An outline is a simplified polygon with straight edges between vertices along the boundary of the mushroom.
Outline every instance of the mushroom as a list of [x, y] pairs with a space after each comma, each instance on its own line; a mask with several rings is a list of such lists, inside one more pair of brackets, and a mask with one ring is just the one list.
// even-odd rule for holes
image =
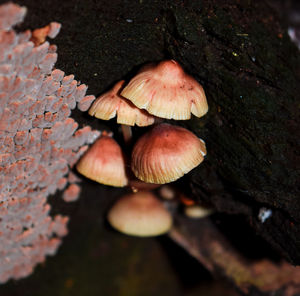
[[214, 212], [212, 208], [198, 205], [189, 205], [191, 206], [187, 206], [184, 208], [184, 212], [187, 217], [197, 219], [204, 218], [210, 215]]
[[89, 111], [90, 115], [103, 120], [108, 120], [113, 118], [117, 115], [117, 123], [122, 124], [122, 129], [125, 142], [129, 142], [131, 138], [131, 130], [130, 126], [134, 126], [135, 124], [139, 126], [146, 126], [150, 125], [154, 123], [154, 117], [145, 111], [138, 108], [128, 100], [119, 95], [119, 93], [124, 84], [124, 79], [115, 84], [113, 88], [96, 99]]
[[119, 199], [110, 210], [108, 214], [108, 220], [112, 227], [125, 234], [143, 237], [154, 236], [160, 235], [166, 233], [172, 227], [172, 218], [169, 212], [164, 207], [162, 203], [150, 192], [144, 191], [126, 195]]
[[204, 141], [200, 139], [190, 131], [181, 127], [163, 123], [156, 126], [149, 132], [143, 135], [136, 143], [133, 149], [132, 154], [131, 168], [136, 177], [148, 183], [162, 184], [174, 181], [181, 177], [200, 164], [203, 160], [206, 153], [206, 149]]
[[103, 132], [101, 137], [97, 140], [83, 156], [79, 161], [76, 166], [78, 172], [88, 178], [103, 184], [118, 187], [123, 187], [128, 184], [128, 180], [126, 175], [125, 166], [125, 158], [120, 147], [116, 141], [105, 133]]
[[141, 70], [129, 83], [121, 92], [122, 96], [128, 99], [141, 109], [146, 109], [149, 113], [162, 118], [181, 120], [185, 120], [190, 119], [191, 113], [198, 117], [200, 117], [207, 113], [208, 109], [208, 105], [204, 91], [201, 85], [192, 77], [185, 73], [181, 66], [175, 60], [167, 60], [154, 65], [150, 64], [143, 68]]
[[159, 193], [161, 197], [162, 198], [166, 200], [173, 200], [175, 198], [176, 194], [176, 192], [174, 188], [168, 185], [164, 185], [159, 189]]

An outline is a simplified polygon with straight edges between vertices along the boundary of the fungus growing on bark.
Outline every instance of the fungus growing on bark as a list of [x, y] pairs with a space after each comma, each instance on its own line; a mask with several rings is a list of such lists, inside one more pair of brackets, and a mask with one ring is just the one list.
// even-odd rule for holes
[[197, 205], [192, 205], [188, 206], [186, 206], [185, 205], [184, 212], [187, 217], [197, 219], [204, 218], [212, 214], [213, 213], [213, 209], [208, 207]]
[[[36, 47], [30, 40], [32, 34], [29, 30], [19, 33], [13, 30], [12, 26], [22, 21], [26, 12], [26, 8], [10, 3], [0, 6], [0, 222], [0, 284], [12, 278], [17, 279], [30, 275], [36, 264], [45, 261], [46, 255], [54, 255], [61, 242], [61, 238], [66, 235], [68, 218], [57, 215], [53, 217], [49, 214], [50, 206], [47, 202], [48, 196], [58, 190], [62, 190], [71, 183], [64, 195], [68, 200], [77, 198], [80, 190], [74, 183], [79, 182], [74, 178], [67, 178], [71, 168], [77, 161], [90, 143], [94, 141], [99, 135], [99, 131], [92, 131], [89, 126], [77, 130], [78, 125], [70, 116], [71, 110], [85, 98], [86, 87], [78, 84], [73, 75], [64, 77], [64, 72], [58, 69], [52, 70], [57, 57], [55, 52], [56, 47], [46, 42]], [[52, 33], [58, 33], [59, 26]]]
[[184, 128], [164, 123], [154, 127], [152, 130], [145, 134], [138, 140], [133, 149], [132, 154], [131, 168], [137, 178], [149, 183], [163, 184], [174, 181], [178, 179], [200, 164], [203, 160], [206, 153], [205, 143], [191, 132]]
[[127, 195], [118, 200], [108, 213], [108, 220], [112, 227], [125, 234], [144, 237], [160, 235], [168, 232], [172, 225], [172, 218], [169, 212], [165, 209], [163, 205], [152, 193], [143, 191]]
[[103, 120], [108, 120], [113, 118], [117, 115], [117, 123], [122, 124], [122, 129], [125, 141], [128, 142], [131, 138], [131, 130], [130, 126], [146, 126], [150, 125], [154, 123], [154, 117], [147, 112], [138, 108], [128, 100], [123, 97], [119, 94], [123, 86], [125, 81], [121, 80], [109, 91], [97, 98], [91, 107], [89, 111], [90, 115]]
[[118, 144], [113, 138], [105, 134], [104, 134], [99, 138], [95, 142], [79, 161], [76, 166], [79, 173], [90, 179], [98, 182], [102, 184], [118, 187], [123, 187], [128, 184], [128, 180], [126, 175], [125, 164], [125, 158], [120, 146]]
[[190, 119], [191, 113], [198, 117], [200, 117], [207, 113], [208, 107], [206, 97], [202, 86], [192, 77], [185, 73], [179, 64], [173, 60], [166, 60], [168, 61], [163, 61], [156, 65], [149, 65], [141, 69], [141, 70], [129, 83], [121, 92], [122, 96], [128, 99], [141, 109], [146, 109], [149, 113], [162, 118], [181, 120], [185, 120]]
[[58, 33], [59, 33], [61, 26], [62, 25], [56, 22], [51, 22], [50, 24], [42, 28], [37, 29], [33, 30], [31, 38], [31, 41], [37, 46], [45, 42], [46, 41], [46, 37], [55, 38]]
[[97, 98], [94, 102], [89, 111], [90, 115], [103, 120], [108, 120], [113, 118], [117, 115], [117, 123], [132, 126], [136, 125], [139, 126], [146, 126], [150, 125], [154, 123], [154, 117], [145, 111], [138, 108], [125, 98], [119, 95], [120, 91], [123, 86], [125, 81], [121, 80], [109, 91]]
[[175, 198], [176, 194], [176, 192], [174, 188], [168, 185], [165, 185], [163, 186], [159, 189], [159, 193], [161, 197], [162, 198], [166, 200], [171, 200]]

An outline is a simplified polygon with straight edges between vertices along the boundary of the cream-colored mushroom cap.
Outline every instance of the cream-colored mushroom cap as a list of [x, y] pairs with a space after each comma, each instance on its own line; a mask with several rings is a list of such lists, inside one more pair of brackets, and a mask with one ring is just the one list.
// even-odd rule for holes
[[204, 218], [212, 214], [213, 213], [213, 209], [208, 207], [197, 205], [192, 205], [190, 206], [186, 206], [184, 209], [184, 211], [185, 215], [191, 218], [197, 219]]
[[204, 141], [200, 139], [190, 131], [181, 127], [163, 123], [154, 127], [151, 131], [143, 135], [135, 144], [132, 153], [131, 168], [136, 177], [146, 182], [160, 184], [168, 183], [176, 180], [197, 166], [203, 161], [206, 154], [206, 149]]
[[129, 83], [121, 92], [122, 96], [128, 99], [141, 109], [145, 109], [151, 114], [163, 118], [179, 120], [185, 120], [190, 119], [191, 113], [198, 117], [200, 117], [207, 113], [208, 109], [208, 106], [204, 90], [200, 84], [192, 77], [185, 73], [179, 64], [173, 60], [166, 60], [168, 61], [163, 61], [156, 65], [150, 65], [143, 68], [141, 70]]
[[102, 184], [118, 187], [123, 187], [128, 184], [128, 180], [126, 175], [125, 166], [125, 158], [119, 145], [114, 139], [109, 136], [101, 136], [90, 148], [83, 156], [79, 161], [76, 166], [79, 173], [90, 179], [98, 182]]
[[97, 98], [91, 107], [89, 111], [90, 115], [103, 120], [108, 120], [113, 118], [117, 115], [117, 123], [127, 125], [134, 126], [135, 124], [139, 126], [146, 126], [150, 125], [154, 123], [154, 117], [144, 110], [141, 110], [135, 106], [135, 105], [125, 98], [119, 95], [119, 93], [123, 86], [124, 80], [120, 81], [109, 91]]
[[172, 218], [169, 212], [164, 207], [162, 203], [150, 192], [144, 191], [127, 195], [118, 200], [108, 213], [108, 220], [112, 227], [123, 233], [130, 235], [144, 237], [161, 235], [169, 231], [172, 225]]

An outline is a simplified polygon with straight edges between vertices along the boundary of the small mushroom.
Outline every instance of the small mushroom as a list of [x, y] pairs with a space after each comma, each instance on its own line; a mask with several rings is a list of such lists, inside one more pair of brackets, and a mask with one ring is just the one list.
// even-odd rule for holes
[[164, 207], [162, 203], [150, 192], [141, 191], [141, 192], [126, 195], [116, 202], [110, 210], [108, 214], [108, 220], [112, 227], [123, 233], [130, 235], [143, 237], [156, 236], [166, 233], [172, 227], [172, 218], [169, 212]]
[[132, 154], [131, 168], [136, 177], [148, 183], [162, 184], [174, 181], [178, 179], [200, 164], [203, 161], [206, 154], [206, 149], [204, 141], [200, 139], [190, 131], [181, 127], [164, 123], [154, 127], [151, 131], [145, 134], [138, 140], [133, 149]]
[[184, 210], [185, 215], [189, 217], [190, 218], [197, 219], [204, 218], [210, 215], [214, 212], [212, 208], [198, 205], [191, 205], [185, 207]]
[[124, 79], [115, 84], [113, 88], [96, 99], [89, 111], [90, 115], [103, 120], [108, 120], [113, 118], [117, 115], [117, 123], [122, 124], [122, 129], [125, 141], [126, 142], [130, 141], [131, 135], [131, 130], [130, 126], [146, 126], [150, 125], [154, 123], [154, 117], [145, 111], [138, 108], [128, 100], [121, 96], [119, 94], [124, 84]]
[[125, 166], [125, 158], [120, 147], [116, 141], [109, 136], [104, 134], [99, 138], [83, 156], [79, 161], [76, 166], [79, 173], [90, 179], [98, 182], [102, 184], [118, 187], [125, 187], [128, 183], [128, 179], [126, 175]]
[[175, 198], [176, 194], [176, 192], [174, 188], [168, 185], [164, 185], [159, 189], [159, 193], [162, 198], [166, 200], [173, 200]]
[[44, 27], [37, 29], [33, 30], [31, 38], [31, 41], [35, 44], [33, 45], [38, 46], [46, 41], [46, 37], [55, 38], [58, 33], [59, 33], [61, 26], [62, 25], [56, 22], [51, 22], [50, 24]]
[[166, 60], [168, 61], [163, 61], [156, 65], [151, 64], [141, 69], [141, 70], [129, 83], [121, 92], [122, 96], [130, 100], [135, 105], [141, 109], [145, 109], [151, 114], [163, 118], [179, 120], [185, 120], [190, 119], [191, 113], [198, 117], [200, 117], [207, 113], [208, 109], [208, 105], [204, 91], [201, 85], [192, 77], [185, 73], [181, 66], [175, 60]]

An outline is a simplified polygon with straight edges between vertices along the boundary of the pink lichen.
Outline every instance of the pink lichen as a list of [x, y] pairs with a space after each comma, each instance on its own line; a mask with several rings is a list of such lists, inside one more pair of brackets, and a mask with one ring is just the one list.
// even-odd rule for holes
[[81, 189], [79, 185], [75, 184], [72, 184], [64, 191], [63, 198], [66, 202], [76, 201], [78, 199]]
[[[0, 282], [5, 282], [12, 278], [16, 279], [24, 277], [31, 273], [36, 264], [44, 261], [46, 256], [54, 254], [61, 242], [61, 238], [66, 235], [68, 218], [58, 215], [54, 217], [49, 216], [50, 207], [47, 203], [48, 196], [67, 187], [63, 196], [65, 201], [71, 201], [76, 200], [80, 192], [80, 188], [76, 183], [80, 180], [70, 170], [87, 148], [86, 144], [90, 144], [99, 136], [99, 132], [93, 131], [87, 126], [78, 130], [78, 125], [70, 116], [72, 110], [78, 105], [80, 110], [87, 110], [95, 96], [85, 96], [87, 86], [78, 84], [73, 75], [65, 76], [63, 71], [53, 68], [57, 59], [56, 46], [45, 42], [37, 46], [31, 41], [32, 33], [28, 30], [22, 33], [16, 33], [11, 27], [22, 21], [27, 10], [12, 3], [0, 6]], [[47, 28], [47, 36], [53, 38], [57, 35], [60, 29], [60, 24], [53, 22]]]
[[87, 111], [90, 107], [92, 103], [95, 99], [96, 98], [92, 95], [88, 96], [87, 96], [82, 99], [78, 104], [78, 106], [79, 110], [83, 111]]

